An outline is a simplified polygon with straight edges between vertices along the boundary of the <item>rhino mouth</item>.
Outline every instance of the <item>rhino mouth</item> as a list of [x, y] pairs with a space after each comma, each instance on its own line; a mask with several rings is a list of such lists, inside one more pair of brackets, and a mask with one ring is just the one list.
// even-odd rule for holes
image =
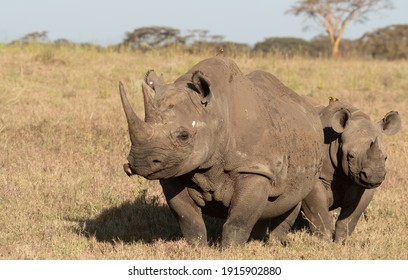
[[166, 167], [158, 169], [153, 170], [149, 169], [139, 168], [136, 167], [131, 165], [130, 163], [123, 164], [123, 168], [125, 172], [129, 177], [134, 175], [138, 175], [150, 180], [161, 179], [166, 179], [174, 177], [177, 172], [174, 172], [174, 168], [172, 167]]
[[356, 170], [352, 168], [352, 166], [348, 160], [348, 178], [357, 184], [361, 187], [367, 189], [371, 189], [378, 188], [382, 183], [385, 179], [386, 173], [384, 169], [375, 168], [367, 167], [363, 167]]
[[151, 180], [164, 179], [168, 179], [174, 177], [175, 177], [174, 172], [169, 168], [164, 168], [155, 171], [149, 174], [143, 176], [147, 179]]
[[355, 176], [354, 174], [351, 174], [351, 179], [360, 186], [366, 189], [372, 189], [377, 188], [382, 184], [383, 180], [373, 181], [366, 180], [360, 176], [359, 175]]
[[382, 184], [380, 183], [372, 183], [361, 181], [356, 183], [360, 184], [359, 185], [366, 189], [372, 189], [377, 188]]

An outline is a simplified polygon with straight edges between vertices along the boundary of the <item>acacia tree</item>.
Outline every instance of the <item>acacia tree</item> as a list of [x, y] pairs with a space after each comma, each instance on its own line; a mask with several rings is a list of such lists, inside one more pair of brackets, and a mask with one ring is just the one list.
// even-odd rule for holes
[[304, 15], [308, 18], [315, 20], [318, 24], [324, 28], [327, 33], [330, 40], [333, 58], [339, 56], [339, 46], [344, 32], [347, 26], [352, 22], [364, 22], [368, 19], [367, 15], [371, 12], [384, 9], [393, 9], [392, 3], [388, 0], [300, 0], [286, 12], [296, 15]]
[[122, 42], [126, 45], [129, 45], [133, 48], [142, 48], [149, 47], [164, 46], [175, 43], [184, 44], [186, 39], [182, 36], [180, 36], [180, 31], [174, 28], [163, 26], [150, 26], [148, 27], [143, 27], [135, 29], [133, 32], [127, 32], [125, 40]]
[[44, 43], [48, 41], [49, 41], [48, 36], [48, 31], [43, 31], [39, 32], [32, 32], [25, 35], [19, 39], [20, 42], [24, 44], [35, 42]]

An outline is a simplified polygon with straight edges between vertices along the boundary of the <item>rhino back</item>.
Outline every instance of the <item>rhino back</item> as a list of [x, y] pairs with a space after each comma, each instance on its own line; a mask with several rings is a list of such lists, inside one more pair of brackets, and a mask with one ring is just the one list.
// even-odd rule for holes
[[261, 71], [256, 71], [251, 73], [247, 76], [257, 90], [256, 93], [259, 105], [259, 111], [260, 117], [264, 122], [265, 127], [269, 127], [270, 140], [272, 147], [279, 149], [286, 148], [288, 153], [292, 156], [297, 157], [305, 158], [297, 163], [301, 165], [305, 164], [313, 158], [319, 157], [321, 154], [320, 145], [317, 145], [323, 137], [321, 129], [321, 124], [319, 119], [314, 112], [314, 108], [310, 103], [288, 88], [275, 77], [271, 74]]

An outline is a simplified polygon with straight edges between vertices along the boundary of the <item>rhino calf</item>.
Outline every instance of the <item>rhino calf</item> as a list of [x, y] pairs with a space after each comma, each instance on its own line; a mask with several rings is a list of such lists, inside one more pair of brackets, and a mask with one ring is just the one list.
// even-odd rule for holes
[[388, 113], [377, 123], [373, 122], [365, 113], [340, 101], [332, 100], [328, 106], [320, 109], [320, 116], [324, 131], [324, 138], [325, 154], [320, 181], [302, 203], [302, 208], [311, 228], [312, 232], [331, 238], [333, 230], [332, 218], [328, 211], [341, 207], [340, 213], [335, 224], [334, 237], [335, 241], [343, 242], [353, 231], [361, 215], [372, 199], [377, 187], [383, 182], [386, 174], [385, 162], [387, 157], [383, 141], [383, 134], [392, 135], [398, 132], [401, 126], [401, 121], [398, 113], [394, 111]]
[[232, 60], [219, 56], [200, 62], [173, 83], [167, 84], [152, 71], [147, 72], [146, 81], [142, 85], [146, 120], [141, 120], [134, 112], [127, 98], [123, 86], [120, 82], [120, 95], [127, 120], [131, 143], [131, 149], [124, 170], [129, 175], [137, 174], [148, 179], [159, 179], [169, 206], [177, 219], [183, 235], [189, 243], [207, 244], [207, 236], [203, 214], [227, 219], [223, 226], [221, 243], [222, 247], [245, 243], [250, 237], [261, 238], [265, 236], [270, 218], [273, 225], [270, 230], [279, 238], [293, 223], [300, 209], [300, 204], [318, 180], [321, 168], [323, 153], [321, 145], [323, 136], [321, 124], [311, 105], [285, 86], [269, 73], [257, 71], [244, 75]]

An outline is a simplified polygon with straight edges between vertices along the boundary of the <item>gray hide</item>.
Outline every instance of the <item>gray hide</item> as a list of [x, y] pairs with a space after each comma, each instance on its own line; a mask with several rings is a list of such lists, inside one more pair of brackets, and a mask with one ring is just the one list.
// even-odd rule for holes
[[293, 223], [300, 209], [300, 203], [316, 183], [321, 169], [323, 153], [321, 146], [323, 136], [321, 124], [311, 105], [285, 86], [269, 73], [257, 71], [244, 75], [233, 61], [217, 56], [200, 62], [173, 83], [166, 84], [151, 71], [147, 75], [143, 88], [145, 112], [145, 121], [138, 118], [129, 104], [122, 83], [120, 89], [123, 106], [127, 117], [130, 136], [132, 144], [125, 170], [128, 175], [136, 174], [149, 179], [159, 179], [169, 206], [177, 218], [183, 235], [189, 243], [206, 244], [207, 240], [203, 214], [226, 219], [222, 233], [222, 247], [245, 243], [250, 237], [263, 238], [267, 232], [268, 222], [272, 217], [271, 233], [279, 238]]

